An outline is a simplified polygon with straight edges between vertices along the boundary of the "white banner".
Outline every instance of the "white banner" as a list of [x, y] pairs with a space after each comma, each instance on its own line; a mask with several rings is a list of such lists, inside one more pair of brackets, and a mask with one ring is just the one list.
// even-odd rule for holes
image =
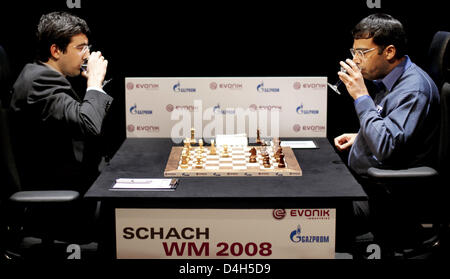
[[190, 137], [190, 130], [193, 126], [196, 131], [196, 137], [210, 138], [218, 134], [230, 134], [245, 133], [250, 137], [255, 138], [257, 128], [261, 133], [261, 137], [326, 137], [327, 101], [327, 77], [237, 77], [217, 78], [209, 77], [207, 78], [126, 78], [126, 115], [127, 137], [162, 137], [181, 138]]
[[323, 258], [335, 259], [335, 233], [336, 209], [184, 209], [116, 209], [116, 240], [117, 258], [122, 259], [188, 258], [195, 259], [207, 258], [218, 259], [234, 258], [245, 259], [289, 259], [306, 258], [310, 259]]

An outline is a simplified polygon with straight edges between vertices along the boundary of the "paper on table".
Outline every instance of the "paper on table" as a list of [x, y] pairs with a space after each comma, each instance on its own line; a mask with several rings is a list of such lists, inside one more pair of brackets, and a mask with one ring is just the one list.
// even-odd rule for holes
[[176, 183], [176, 180], [172, 179], [159, 179], [161, 178], [156, 179], [152, 179], [132, 178], [134, 179], [128, 178], [118, 178], [120, 179], [116, 179], [116, 184], [112, 187], [115, 189], [173, 189]]
[[311, 148], [318, 148], [314, 142], [315, 141], [282, 141], [280, 144], [280, 146], [286, 146], [292, 148], [306, 148], [304, 149]]
[[248, 142], [248, 139], [246, 134], [231, 134], [229, 135], [216, 135], [216, 146], [228, 145], [229, 146], [247, 146]]

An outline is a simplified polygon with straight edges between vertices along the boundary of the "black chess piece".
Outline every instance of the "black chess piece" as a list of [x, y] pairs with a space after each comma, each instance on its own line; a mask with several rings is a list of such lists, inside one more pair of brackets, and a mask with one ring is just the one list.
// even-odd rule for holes
[[274, 156], [276, 159], [278, 163], [280, 155], [282, 153], [282, 149], [281, 146], [279, 146], [275, 154], [274, 155]]
[[257, 135], [256, 142], [257, 144], [261, 144], [262, 143], [261, 140], [260, 135], [260, 131], [261, 130], [257, 129]]
[[284, 159], [285, 156], [282, 152], [279, 156], [278, 168], [284, 168], [286, 167]]
[[263, 158], [263, 166], [266, 168], [270, 168], [271, 164], [270, 166], [270, 157], [267, 155], [266, 154]]

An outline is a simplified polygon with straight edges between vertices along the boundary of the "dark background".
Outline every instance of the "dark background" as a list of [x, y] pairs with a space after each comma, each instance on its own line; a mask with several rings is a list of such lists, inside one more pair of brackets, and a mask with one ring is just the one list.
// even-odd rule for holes
[[[186, 76], [327, 76], [333, 84], [337, 79], [338, 61], [350, 57], [349, 49], [353, 41], [350, 31], [357, 22], [367, 15], [378, 12], [388, 13], [400, 20], [404, 25], [408, 35], [410, 58], [418, 65], [426, 69], [428, 47], [435, 32], [441, 30], [450, 31], [449, 14], [446, 1], [393, 1], [381, 0], [381, 8], [369, 9], [365, 0], [340, 1], [254, 1], [210, 1], [206, 2], [192, 1], [148, 1], [124, 0], [108, 1], [104, 0], [94, 1], [81, 0], [81, 8], [69, 9], [65, 0], [27, 2], [6, 0], [0, 11], [0, 43], [9, 55], [13, 82], [25, 64], [34, 59], [34, 33], [41, 15], [52, 11], [65, 10], [84, 18], [90, 27], [92, 34], [90, 40], [94, 50], [100, 50], [109, 62], [107, 77], [114, 80], [104, 88], [115, 99], [105, 123], [105, 150], [112, 156], [125, 138], [124, 77]], [[347, 95], [339, 96], [328, 90], [328, 136], [330, 140], [343, 132], [356, 132], [358, 125], [351, 98]], [[70, 79], [75, 88], [82, 90], [86, 82], [81, 78]]]

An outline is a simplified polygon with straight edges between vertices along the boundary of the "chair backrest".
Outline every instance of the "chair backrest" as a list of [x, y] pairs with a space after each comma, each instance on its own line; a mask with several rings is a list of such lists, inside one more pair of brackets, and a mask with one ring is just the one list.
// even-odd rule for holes
[[0, 100], [5, 108], [9, 105], [10, 98], [10, 94], [11, 79], [10, 66], [8, 58], [5, 51], [1, 45], [0, 46]]
[[1, 179], [0, 190], [0, 202], [8, 199], [10, 195], [17, 191], [21, 189], [19, 176], [13, 152], [13, 148], [11, 140], [10, 131], [10, 109], [4, 108], [0, 105], [0, 175]]
[[442, 176], [446, 177], [450, 177], [450, 115], [450, 83], [446, 82], [442, 86], [440, 94], [441, 100], [441, 118], [440, 141], [439, 152], [438, 156], [439, 160], [439, 171]]
[[450, 37], [450, 32], [442, 31], [438, 31], [434, 36], [430, 45], [429, 52], [428, 54], [429, 58], [428, 72], [431, 77], [440, 89], [445, 81], [448, 81], [449, 73], [449, 58], [450, 58], [448, 53]]
[[16, 167], [15, 156], [14, 158], [11, 136], [10, 125], [12, 116], [9, 108], [11, 79], [10, 81], [10, 71], [8, 58], [4, 50], [0, 45], [0, 180], [0, 200], [8, 199], [11, 194], [19, 190], [20, 190], [20, 181], [18, 171]]

